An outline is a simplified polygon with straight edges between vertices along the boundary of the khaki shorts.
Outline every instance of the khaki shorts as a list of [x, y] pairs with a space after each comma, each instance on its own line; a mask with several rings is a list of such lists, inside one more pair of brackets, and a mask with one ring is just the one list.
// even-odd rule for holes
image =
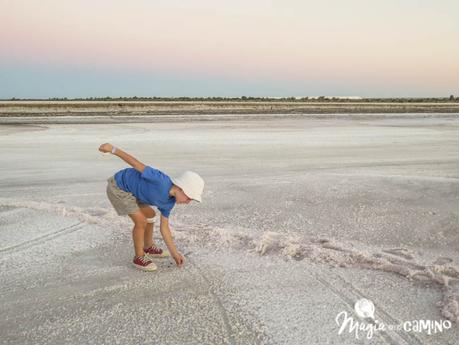
[[151, 205], [141, 203], [132, 193], [124, 191], [117, 186], [114, 176], [107, 179], [107, 187], [106, 192], [109, 200], [113, 206], [116, 211], [118, 215], [126, 215], [134, 213], [138, 211], [142, 207], [147, 207]]

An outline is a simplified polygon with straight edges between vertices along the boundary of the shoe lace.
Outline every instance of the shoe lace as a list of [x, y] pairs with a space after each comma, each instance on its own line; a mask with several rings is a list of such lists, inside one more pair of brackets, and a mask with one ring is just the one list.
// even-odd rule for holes
[[156, 254], [160, 254], [162, 253], [162, 249], [158, 247], [153, 246], [152, 248], [155, 253]]
[[141, 256], [141, 258], [139, 255], [138, 259], [144, 264], [146, 264], [150, 262], [152, 261], [150, 260], [146, 257], [145, 256]]
[[153, 252], [155, 254], [160, 254], [162, 253], [162, 249], [158, 247], [154, 246], [151, 246], [148, 250], [149, 252]]

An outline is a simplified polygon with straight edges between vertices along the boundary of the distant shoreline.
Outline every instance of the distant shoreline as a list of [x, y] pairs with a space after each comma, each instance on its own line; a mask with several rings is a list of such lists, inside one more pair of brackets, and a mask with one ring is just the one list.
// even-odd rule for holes
[[342, 118], [367, 117], [375, 118], [380, 117], [424, 117], [443, 116], [454, 117], [459, 116], [459, 101], [425, 102], [368, 102], [360, 100], [356, 101], [328, 101], [231, 101], [0, 101], [0, 124], [31, 123], [99, 123], [185, 121], [204, 121], [219, 120], [276, 118], [291, 117], [325, 118], [336, 117]]

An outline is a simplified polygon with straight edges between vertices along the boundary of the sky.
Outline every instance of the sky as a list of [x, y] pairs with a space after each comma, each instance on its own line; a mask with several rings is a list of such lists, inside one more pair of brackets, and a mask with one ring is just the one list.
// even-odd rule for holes
[[297, 96], [430, 97], [459, 96], [459, 0], [178, 0], [0, 0], [0, 99], [15, 98], [152, 96], [229, 97], [252, 96], [274, 97]]

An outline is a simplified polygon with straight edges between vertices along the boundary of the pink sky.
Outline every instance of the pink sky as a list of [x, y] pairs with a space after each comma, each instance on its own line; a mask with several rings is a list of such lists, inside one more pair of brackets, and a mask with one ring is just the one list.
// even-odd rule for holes
[[[429, 90], [432, 94], [459, 93], [459, 46], [456, 42], [459, 35], [459, 5], [457, 1], [388, 0], [379, 2], [358, 0], [302, 1], [298, 0], [268, 1], [255, 0], [211, 1], [146, 1], [88, 0], [70, 1], [43, 0], [37, 1], [12, 0], [0, 2], [0, 70], [30, 68], [88, 69], [130, 75], [158, 73], [186, 78], [230, 79], [241, 82], [289, 83], [306, 86], [312, 80], [331, 85], [349, 85], [349, 90], [329, 90], [345, 94], [368, 93], [378, 93], [378, 88], [388, 90], [393, 84], [396, 89], [406, 87], [415, 90]], [[297, 91], [314, 95], [314, 87]]]

